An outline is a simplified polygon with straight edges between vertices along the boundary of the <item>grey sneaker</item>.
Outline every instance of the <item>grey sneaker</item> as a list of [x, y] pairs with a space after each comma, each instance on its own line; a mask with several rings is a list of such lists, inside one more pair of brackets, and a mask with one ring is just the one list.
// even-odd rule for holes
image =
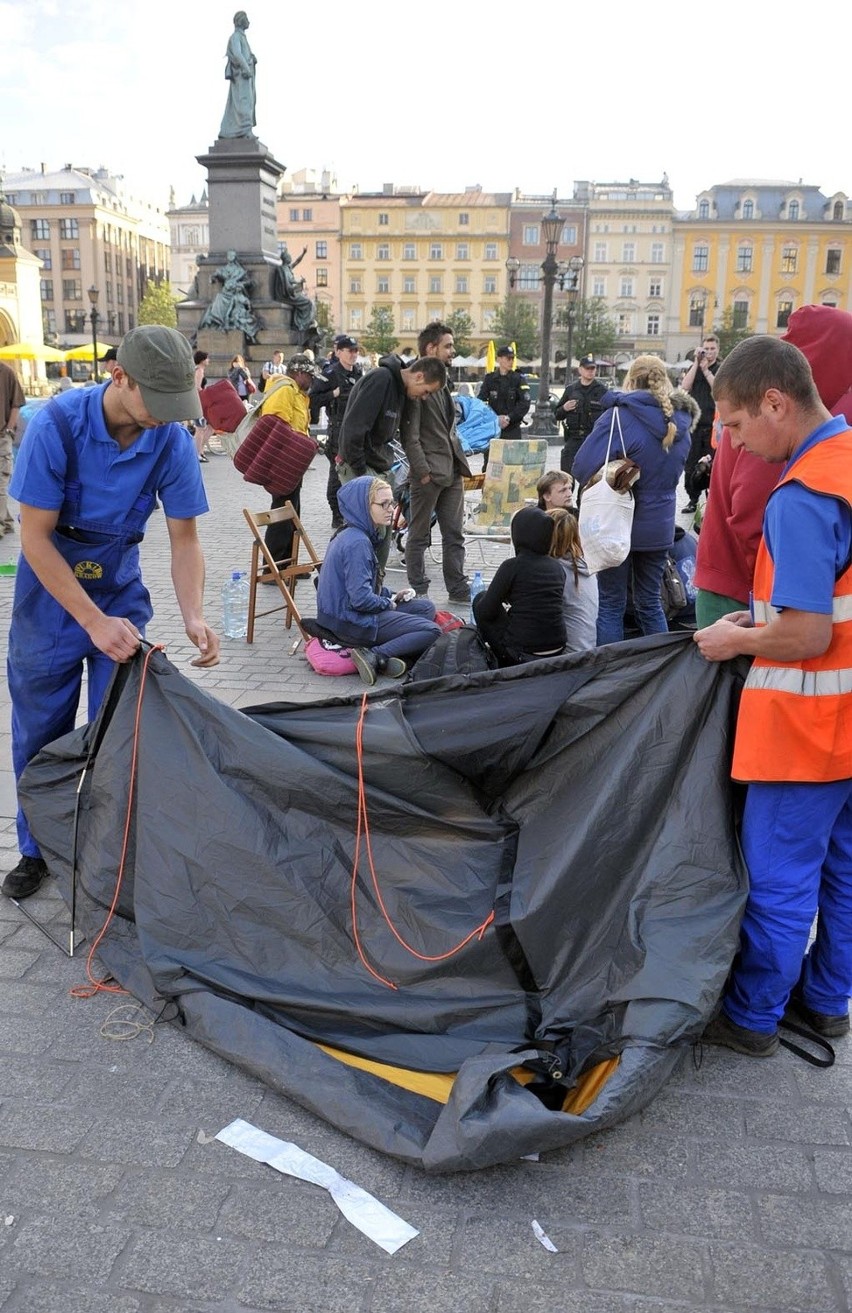
[[391, 656], [391, 657], [377, 659], [377, 670], [379, 674], [395, 679], [404, 676], [407, 670], [406, 662], [400, 658]]
[[350, 653], [351, 658], [354, 663], [363, 682], [369, 686], [373, 686], [376, 682], [377, 676], [377, 660], [374, 654], [370, 649], [358, 648], [351, 648]]
[[30, 896], [36, 892], [49, 875], [49, 871], [43, 859], [31, 856], [22, 856], [14, 869], [7, 874], [3, 882], [2, 891], [7, 898], [20, 900]]
[[725, 1047], [748, 1056], [762, 1058], [773, 1056], [778, 1050], [780, 1041], [777, 1033], [768, 1034], [737, 1025], [722, 1012], [708, 1024], [701, 1037], [701, 1042]]
[[849, 1033], [850, 1027], [849, 1013], [835, 1014], [822, 1013], [808, 1007], [798, 990], [794, 990], [788, 1001], [783, 1019], [804, 1023], [819, 1035], [825, 1038], [839, 1038]]

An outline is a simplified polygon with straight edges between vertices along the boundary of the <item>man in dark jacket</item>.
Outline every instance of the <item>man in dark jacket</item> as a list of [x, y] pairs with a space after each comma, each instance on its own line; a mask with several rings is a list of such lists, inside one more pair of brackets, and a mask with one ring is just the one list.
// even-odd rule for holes
[[343, 523], [336, 496], [340, 487], [336, 463], [338, 453], [340, 431], [351, 391], [362, 374], [361, 367], [357, 362], [358, 344], [355, 339], [345, 334], [338, 334], [333, 341], [333, 355], [322, 368], [322, 374], [311, 384], [310, 397], [312, 414], [324, 406], [328, 417], [328, 432], [325, 448], [325, 453], [330, 463], [326, 494], [328, 503], [332, 513], [332, 528], [339, 529]]
[[583, 357], [579, 363], [579, 379], [569, 383], [556, 406], [554, 418], [562, 422], [564, 443], [559, 465], [563, 471], [570, 472], [577, 452], [601, 413], [601, 400], [607, 389], [597, 378], [597, 364], [592, 354]]
[[528, 381], [514, 369], [515, 353], [511, 346], [503, 345], [496, 352], [497, 369], [485, 375], [478, 396], [497, 414], [501, 429], [500, 438], [505, 439], [515, 439], [522, 436], [521, 424], [531, 405]]
[[[464, 495], [463, 478], [471, 473], [456, 431], [454, 403], [448, 385], [420, 401], [406, 403], [402, 429], [402, 440], [410, 465], [410, 485], [409, 528], [405, 551], [408, 580], [418, 595], [426, 595], [430, 581], [425, 573], [425, 552], [429, 542], [432, 514], [436, 515], [442, 541], [442, 560], [444, 580], [451, 602], [469, 603], [470, 597], [469, 583], [464, 571]], [[455, 355], [452, 328], [435, 320], [418, 335], [418, 350], [422, 358], [439, 359], [447, 367]]]
[[697, 508], [697, 494], [692, 485], [693, 473], [698, 462], [704, 457], [713, 456], [711, 444], [715, 406], [712, 391], [713, 379], [721, 364], [719, 357], [719, 339], [713, 333], [704, 338], [701, 347], [697, 350], [692, 364], [682, 380], [681, 387], [695, 399], [701, 409], [701, 416], [692, 438], [692, 443], [684, 471], [684, 484], [690, 500], [681, 513], [693, 514]]

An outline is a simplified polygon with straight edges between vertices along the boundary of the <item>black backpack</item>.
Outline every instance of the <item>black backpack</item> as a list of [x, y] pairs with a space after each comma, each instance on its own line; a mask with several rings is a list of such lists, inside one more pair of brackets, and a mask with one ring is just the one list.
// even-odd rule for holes
[[409, 681], [421, 681], [455, 675], [468, 675], [497, 668], [497, 661], [490, 649], [485, 644], [474, 626], [465, 625], [459, 628], [441, 634], [433, 644], [420, 656], [409, 673]]

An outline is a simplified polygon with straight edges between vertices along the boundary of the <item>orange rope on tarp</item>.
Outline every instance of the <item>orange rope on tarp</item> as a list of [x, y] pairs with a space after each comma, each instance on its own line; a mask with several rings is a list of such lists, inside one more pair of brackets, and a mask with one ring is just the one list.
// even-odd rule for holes
[[485, 920], [453, 947], [442, 953], [431, 955], [421, 953], [406, 941], [398, 931], [392, 921], [384, 901], [375, 868], [373, 857], [363, 767], [363, 734], [368, 702], [366, 692], [362, 698], [361, 708], [356, 730], [356, 752], [358, 776], [358, 804], [356, 830], [356, 840], [351, 882], [351, 904], [353, 937], [358, 955], [367, 971], [377, 980], [392, 989], [399, 988], [396, 984], [373, 968], [364, 953], [357, 923], [356, 889], [360, 857], [362, 831], [367, 855], [373, 889], [384, 920], [397, 942], [416, 959], [425, 962], [438, 962], [446, 960], [458, 953], [475, 938], [482, 939], [486, 931], [495, 919], [493, 909]]
[[104, 923], [92, 944], [86, 959], [86, 974], [90, 984], [73, 986], [69, 992], [73, 998], [90, 999], [100, 992], [125, 995], [129, 992], [119, 985], [108, 975], [100, 979], [95, 977], [93, 969], [94, 954], [105, 935], [116, 910], [122, 885], [133, 811], [134, 788], [136, 779], [142, 702], [149, 662], [154, 651], [164, 651], [164, 644], [151, 645], [145, 656], [136, 706], [127, 807], [121, 855], [113, 898]]

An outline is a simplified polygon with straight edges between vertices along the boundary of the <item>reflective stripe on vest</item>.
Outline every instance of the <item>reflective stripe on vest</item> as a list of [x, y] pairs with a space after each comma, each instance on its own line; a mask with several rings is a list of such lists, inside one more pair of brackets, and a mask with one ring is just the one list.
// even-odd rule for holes
[[[852, 594], [844, 594], [833, 597], [832, 610], [832, 621], [836, 624], [852, 621]], [[781, 611], [767, 602], [754, 600], [752, 606], [754, 624], [759, 625], [765, 625], [780, 615]]]
[[803, 670], [797, 667], [753, 666], [746, 681], [746, 688], [753, 690], [770, 690], [805, 697], [819, 697], [852, 694], [852, 669], [824, 671]]

